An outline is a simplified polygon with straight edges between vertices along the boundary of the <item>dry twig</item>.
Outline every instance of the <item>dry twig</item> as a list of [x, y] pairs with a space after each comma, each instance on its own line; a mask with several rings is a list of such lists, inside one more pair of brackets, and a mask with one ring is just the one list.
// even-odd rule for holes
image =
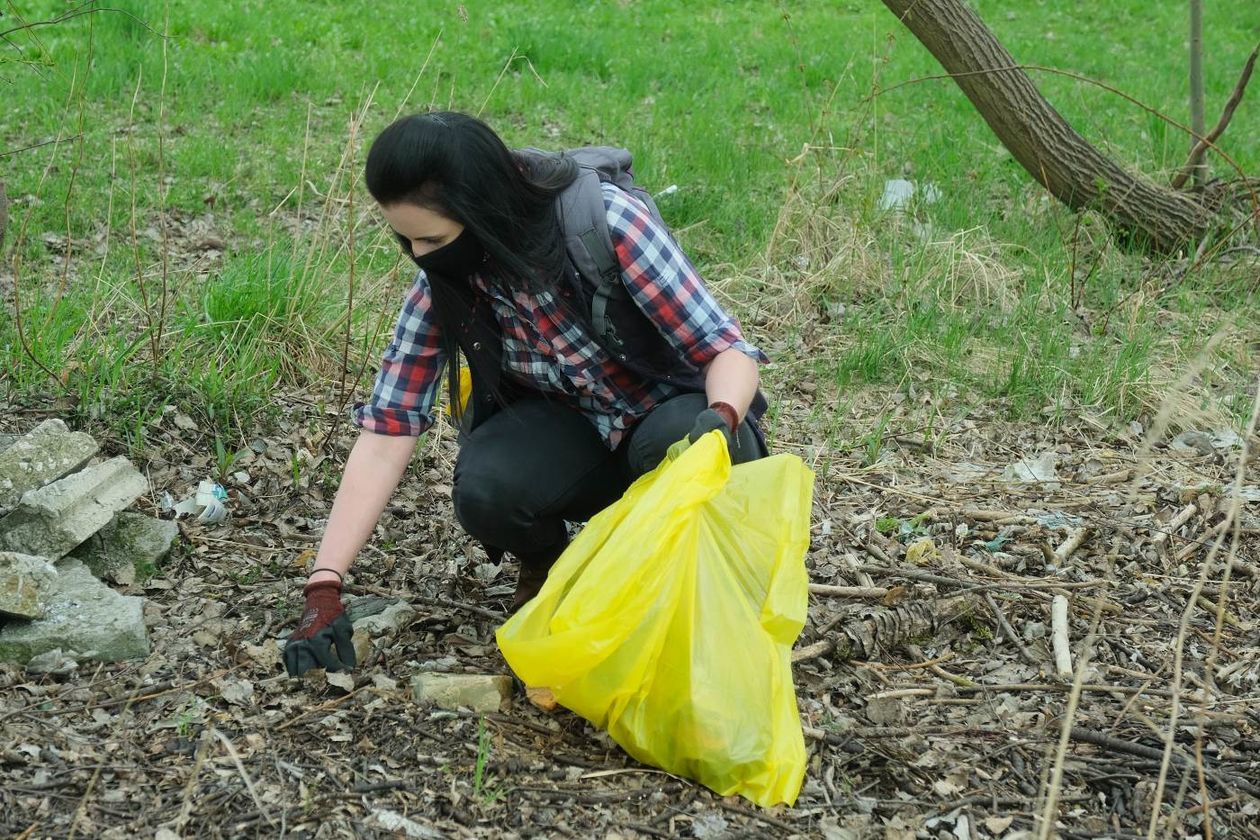
[[1072, 676], [1072, 669], [1069, 636], [1068, 615], [1068, 605], [1067, 598], [1062, 595], [1054, 595], [1051, 607], [1052, 625], [1052, 642], [1057, 674], [1060, 678], [1066, 679]]
[[868, 599], [879, 600], [889, 596], [890, 590], [882, 587], [845, 586], [810, 583], [809, 588], [809, 593], [814, 595], [858, 599]]
[[1214, 143], [1226, 129], [1236, 109], [1242, 98], [1260, 52], [1260, 47], [1256, 47], [1247, 59], [1239, 79], [1225, 104], [1221, 117], [1211, 131], [1199, 139], [1190, 153], [1186, 162], [1171, 181], [1171, 185], [1175, 190], [1182, 187], [1198, 165], [1208, 148], [1212, 147]]

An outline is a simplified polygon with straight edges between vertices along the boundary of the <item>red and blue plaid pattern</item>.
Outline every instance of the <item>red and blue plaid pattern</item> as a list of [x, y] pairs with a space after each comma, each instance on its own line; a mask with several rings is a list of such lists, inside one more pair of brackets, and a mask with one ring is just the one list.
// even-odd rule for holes
[[[474, 287], [490, 301], [503, 334], [503, 371], [520, 384], [571, 405], [590, 420], [611, 450], [616, 447], [634, 425], [657, 404], [682, 392], [677, 386], [643, 380], [604, 351], [571, 310], [572, 296], [562, 291], [534, 293], [500, 291], [487, 277], [473, 277]], [[734, 348], [763, 364], [767, 357], [744, 340], [738, 324], [710, 295], [691, 263], [639, 201], [613, 185], [602, 184], [610, 233], [621, 266], [623, 280], [639, 307], [680, 353], [700, 369], [725, 350]], [[385, 352], [370, 401], [355, 405], [353, 420], [367, 431], [390, 435], [419, 435], [433, 424], [432, 414], [446, 360], [432, 313], [428, 282], [422, 271], [406, 295], [393, 340]]]

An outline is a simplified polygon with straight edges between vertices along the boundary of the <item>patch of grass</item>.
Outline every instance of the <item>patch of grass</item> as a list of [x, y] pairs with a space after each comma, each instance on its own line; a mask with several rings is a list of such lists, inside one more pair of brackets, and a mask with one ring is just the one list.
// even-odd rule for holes
[[475, 798], [485, 806], [492, 805], [504, 796], [506, 792], [501, 785], [490, 780], [487, 770], [492, 750], [491, 734], [485, 726], [484, 719], [478, 718], [477, 747], [473, 775], [473, 793]]
[[[622, 143], [635, 151], [637, 176], [652, 190], [678, 184], [660, 206], [687, 249], [781, 364], [783, 378], [808, 370], [828, 386], [957, 390], [996, 403], [1010, 416], [1054, 419], [1084, 406], [1121, 419], [1152, 410], [1211, 335], [1230, 330], [1237, 340], [1218, 344], [1211, 364], [1213, 411], [1244, 418], [1257, 333], [1254, 263], [1209, 264], [1170, 286], [1162, 266], [1121, 252], [1092, 214], [1078, 219], [1048, 199], [1000, 146], [955, 84], [945, 79], [893, 87], [941, 71], [927, 52], [881, 5], [641, 2], [566, 7], [540, 0], [484, 5], [441, 2], [421, 15], [404, 3], [381, 3], [370, 16], [345, 3], [274, 0], [263, 17], [245, 6], [190, 0], [121, 0], [93, 14], [12, 35], [0, 78], [21, 108], [0, 112], [0, 151], [42, 145], [6, 158], [13, 252], [29, 353], [19, 345], [14, 319], [0, 320], [0, 353], [11, 398], [68, 397], [83, 420], [109, 422], [132, 447], [144, 448], [146, 419], [176, 403], [221, 436], [268, 416], [276, 385], [340, 379], [345, 331], [351, 330], [350, 375], [380, 352], [407, 279], [357, 180], [364, 143], [398, 112], [445, 106], [482, 113], [512, 144], [562, 147], [594, 142]], [[1081, 72], [1184, 119], [1183, 9], [1123, 0], [1091, 9], [979, 9], [1018, 61]], [[1187, 143], [1182, 133], [1099, 87], [1035, 71], [1044, 93], [1081, 133], [1129, 165], [1160, 177], [1180, 165]], [[1260, 24], [1260, 7], [1246, 4], [1208, 22], [1208, 107], [1224, 101]], [[1242, 107], [1220, 144], [1246, 171], [1260, 169], [1260, 109]], [[936, 184], [939, 200], [917, 199], [900, 215], [877, 208], [886, 178]], [[226, 259], [207, 268], [183, 232], [196, 222], [228, 243]], [[11, 13], [16, 22], [52, 19], [66, 8], [55, 0], [33, 0]], [[820, 411], [828, 440], [854, 436]], [[352, 269], [359, 281], [354, 313], [347, 312]], [[1232, 174], [1214, 158], [1214, 174]]]

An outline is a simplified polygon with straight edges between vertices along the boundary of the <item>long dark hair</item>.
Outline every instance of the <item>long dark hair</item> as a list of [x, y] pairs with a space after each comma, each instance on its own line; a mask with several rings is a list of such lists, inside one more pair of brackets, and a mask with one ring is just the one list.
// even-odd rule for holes
[[[477, 237], [491, 261], [493, 281], [512, 289], [534, 292], [552, 288], [566, 268], [564, 241], [554, 207], [557, 194], [577, 177], [577, 164], [566, 158], [515, 155], [486, 123], [459, 112], [432, 112], [402, 117], [384, 129], [371, 146], [365, 166], [365, 182], [374, 199], [382, 205], [410, 203], [433, 210], [460, 223]], [[403, 245], [410, 255], [410, 244]]]

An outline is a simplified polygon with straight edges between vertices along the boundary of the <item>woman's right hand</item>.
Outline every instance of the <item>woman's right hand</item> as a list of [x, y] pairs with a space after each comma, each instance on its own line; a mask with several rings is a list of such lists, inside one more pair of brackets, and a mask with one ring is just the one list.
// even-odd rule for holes
[[305, 588], [306, 606], [298, 628], [290, 637], [284, 651], [285, 668], [291, 676], [299, 676], [315, 666], [331, 671], [348, 670], [356, 665], [352, 641], [353, 629], [341, 606], [341, 580], [366, 542], [406, 468], [416, 445], [417, 437], [387, 436], [363, 431], [351, 451], [315, 561], [315, 567]]
[[290, 677], [299, 677], [312, 668], [319, 667], [331, 672], [350, 670], [357, 664], [352, 640], [353, 628], [341, 605], [342, 586], [339, 581], [323, 580], [307, 584], [304, 590], [306, 601], [304, 612], [297, 629], [289, 636], [283, 654], [286, 669]]

